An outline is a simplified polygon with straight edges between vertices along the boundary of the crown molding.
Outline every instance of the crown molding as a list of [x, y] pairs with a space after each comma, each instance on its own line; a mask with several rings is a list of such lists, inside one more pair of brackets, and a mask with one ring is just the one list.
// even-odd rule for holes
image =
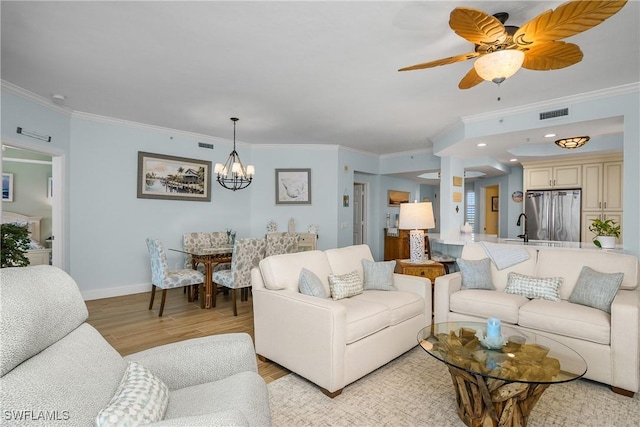
[[468, 116], [461, 116], [462, 123], [471, 123], [494, 119], [502, 118], [523, 113], [536, 112], [548, 108], [554, 108], [560, 105], [569, 105], [581, 102], [596, 100], [612, 97], [636, 93], [640, 92], [640, 82], [637, 82], [629, 84], [568, 96], [539, 102], [506, 109], [498, 110], [480, 114]]
[[13, 84], [4, 80], [0, 80], [0, 87], [7, 92], [35, 103], [56, 112], [70, 117], [73, 111], [67, 107], [57, 105], [48, 99]]

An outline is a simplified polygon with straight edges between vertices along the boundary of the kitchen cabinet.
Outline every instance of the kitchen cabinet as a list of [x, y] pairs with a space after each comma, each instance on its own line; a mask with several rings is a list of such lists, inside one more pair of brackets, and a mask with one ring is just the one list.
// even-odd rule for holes
[[604, 220], [611, 219], [615, 221], [618, 225], [622, 226], [623, 199], [622, 200], [623, 188], [623, 161], [606, 161], [583, 164], [583, 187], [582, 196], [583, 224], [583, 241], [590, 241], [594, 235], [587, 230], [593, 219], [599, 219]]
[[580, 188], [582, 184], [582, 170], [581, 165], [560, 165], [556, 166], [551, 166], [524, 168], [524, 185], [527, 190], [538, 189], [546, 189], [557, 188], [561, 189]]
[[[610, 219], [614, 221], [618, 225], [623, 226], [622, 221], [622, 211], [592, 212], [586, 211], [588, 212], [583, 212], [582, 219], [582, 234], [581, 240], [584, 242], [588, 242], [592, 241], [595, 236], [590, 230], [589, 232], [589, 226], [594, 219], [598, 219], [605, 220]], [[622, 233], [621, 236], [617, 239], [616, 244], [622, 244]]]

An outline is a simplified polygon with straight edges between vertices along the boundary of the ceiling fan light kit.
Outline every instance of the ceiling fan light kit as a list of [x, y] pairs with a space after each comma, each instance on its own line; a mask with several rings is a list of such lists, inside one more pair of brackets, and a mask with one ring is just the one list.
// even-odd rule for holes
[[581, 136], [579, 137], [575, 137], [560, 139], [555, 141], [555, 144], [562, 148], [573, 149], [581, 147], [587, 143], [591, 138], [588, 136]]
[[490, 81], [499, 84], [516, 73], [522, 67], [530, 70], [543, 71], [556, 70], [576, 64], [582, 60], [584, 54], [576, 44], [558, 41], [575, 35], [594, 27], [615, 14], [626, 4], [628, 0], [610, 1], [589, 1], [573, 0], [562, 4], [554, 10], [547, 10], [518, 28], [504, 25], [509, 13], [500, 12], [490, 16], [485, 12], [472, 8], [458, 7], [451, 11], [449, 25], [456, 34], [474, 44], [475, 48], [473, 52], [463, 54], [402, 68], [398, 71], [406, 71], [422, 69], [451, 64], [477, 58], [472, 69], [463, 77], [458, 86], [461, 89], [469, 89], [484, 81]]
[[525, 57], [525, 53], [519, 50], [511, 49], [509, 50], [499, 50], [479, 57], [474, 63], [474, 68], [476, 72], [482, 79], [499, 84], [516, 73], [521, 67]]

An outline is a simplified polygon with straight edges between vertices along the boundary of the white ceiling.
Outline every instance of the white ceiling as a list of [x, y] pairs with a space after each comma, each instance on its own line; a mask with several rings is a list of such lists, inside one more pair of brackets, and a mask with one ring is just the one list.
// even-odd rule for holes
[[[23, 2], [1, 1], [1, 79], [48, 99], [55, 94], [65, 95], [64, 106], [73, 110], [229, 139], [233, 132], [230, 117], [238, 117], [237, 140], [253, 144], [335, 144], [378, 154], [386, 154], [431, 148], [433, 139], [462, 118], [629, 84], [640, 81], [640, 2], [633, 0], [606, 22], [566, 40], [579, 45], [584, 53], [582, 62], [561, 70], [540, 72], [523, 69], [500, 86], [486, 82], [468, 90], [459, 90], [456, 85], [472, 66], [472, 61], [423, 70], [398, 73], [397, 68], [473, 51], [473, 45], [456, 35], [448, 26], [449, 14], [455, 6], [473, 7], [490, 13], [509, 12], [507, 24], [519, 26], [546, 10], [556, 8], [561, 1], [385, 1], [379, 2], [309, 1], [263, 2], [199, 1]], [[488, 139], [485, 155], [506, 162], [515, 146], [541, 142], [537, 132]], [[620, 132], [621, 124], [611, 120], [578, 128], [583, 135], [587, 129], [591, 135]]]

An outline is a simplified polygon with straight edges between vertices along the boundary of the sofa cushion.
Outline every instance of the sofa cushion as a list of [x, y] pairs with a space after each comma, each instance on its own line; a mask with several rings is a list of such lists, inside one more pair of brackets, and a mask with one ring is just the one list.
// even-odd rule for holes
[[396, 290], [393, 283], [394, 273], [396, 262], [396, 260], [379, 262], [375, 262], [362, 258], [364, 289], [367, 290]]
[[[337, 302], [346, 308], [346, 342], [349, 344], [382, 330], [390, 325], [390, 312], [386, 306], [382, 304], [373, 302], [369, 299], [362, 298], [363, 293], [352, 298], [339, 299]], [[391, 294], [388, 291], [384, 294]], [[377, 291], [367, 291], [368, 293]]]
[[412, 318], [425, 312], [425, 300], [419, 295], [412, 292], [405, 292], [399, 291], [395, 292], [391, 292], [376, 290], [367, 290], [354, 298], [370, 301], [377, 304], [384, 305], [389, 311], [389, 326], [395, 325]]
[[523, 327], [592, 342], [605, 345], [610, 345], [610, 316], [603, 311], [581, 305], [571, 303], [565, 300], [558, 302], [536, 299], [528, 302], [520, 308], [519, 325]]
[[163, 419], [169, 400], [169, 390], [165, 383], [143, 366], [136, 362], [130, 361], [119, 386], [114, 396], [107, 406], [99, 412], [96, 418], [96, 426], [100, 427], [105, 426], [132, 426], [156, 422]]
[[541, 277], [548, 277], [557, 276], [560, 271], [563, 278], [563, 284], [560, 290], [560, 297], [565, 300], [569, 298], [576, 284], [582, 270], [585, 265], [597, 271], [605, 273], [625, 273], [620, 289], [632, 290], [638, 287], [638, 260], [635, 256], [600, 250], [578, 250], [545, 248], [539, 250], [537, 271], [535, 275]]
[[351, 297], [363, 293], [363, 280], [355, 269], [353, 272], [340, 275], [329, 274], [329, 283], [331, 292], [331, 296], [334, 300], [338, 300]]
[[529, 301], [527, 298], [517, 295], [507, 294], [503, 292], [483, 290], [474, 290], [472, 289], [455, 292], [450, 296], [450, 309], [452, 312], [486, 318], [495, 317], [500, 319], [505, 322], [514, 324], [518, 324], [518, 315], [520, 307]]
[[484, 258], [480, 260], [466, 260], [458, 258], [456, 262], [460, 270], [462, 277], [462, 282], [461, 289], [477, 289], [494, 290], [495, 288], [492, 283], [491, 270], [490, 271], [491, 263], [490, 258]]
[[530, 299], [543, 299], [553, 301], [560, 301], [559, 293], [559, 289], [562, 283], [562, 277], [542, 278], [529, 276], [511, 272], [508, 275], [508, 280], [505, 292], [511, 294], [521, 295]]
[[300, 273], [299, 282], [299, 289], [300, 293], [307, 295], [323, 298], [327, 298], [331, 295], [327, 292], [322, 282], [315, 273], [305, 268], [303, 268]]
[[[529, 254], [529, 259], [502, 270], [498, 270], [495, 265], [491, 264], [491, 269], [492, 283], [496, 290], [502, 291], [506, 288], [507, 280], [507, 276], [509, 272], [514, 272], [531, 276], [536, 276], [551, 277], [553, 274], [544, 275], [536, 274], [538, 252], [535, 248], [526, 247], [524, 248]], [[464, 245], [460, 258], [467, 260], [479, 260], [487, 257], [485, 250], [479, 243], [469, 243]]]
[[583, 266], [575, 287], [572, 292], [569, 298], [570, 302], [588, 306], [610, 313], [611, 311], [611, 305], [623, 281], [624, 273], [603, 273], [595, 271], [587, 266]]
[[363, 277], [363, 269], [361, 261], [363, 259], [372, 261], [374, 260], [368, 245], [365, 244], [325, 250], [325, 254], [331, 269], [332, 273], [339, 275], [351, 272], [351, 271], [356, 270], [361, 277]]
[[328, 281], [328, 275], [332, 273], [326, 256], [324, 252], [316, 250], [297, 253], [275, 255], [261, 260], [259, 264], [259, 268], [263, 278], [265, 287], [271, 290], [276, 290], [287, 289], [295, 292], [299, 292], [299, 279], [302, 268], [305, 268], [313, 272], [322, 282], [328, 295], [330, 292]]

